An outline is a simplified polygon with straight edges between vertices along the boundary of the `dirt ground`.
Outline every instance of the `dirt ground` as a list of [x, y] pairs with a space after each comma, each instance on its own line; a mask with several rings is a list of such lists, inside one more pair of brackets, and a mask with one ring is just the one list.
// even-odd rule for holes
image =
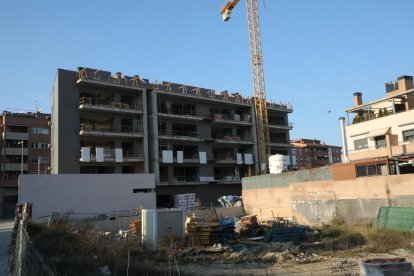
[[412, 263], [414, 262], [414, 252], [410, 252], [403, 249], [399, 249], [390, 254], [359, 253], [345, 252], [338, 252], [334, 255], [355, 255], [348, 257], [335, 257], [327, 256], [323, 257], [319, 260], [305, 262], [290, 260], [283, 263], [270, 265], [260, 262], [234, 263], [225, 263], [220, 260], [182, 264], [175, 265], [173, 261], [168, 265], [159, 267], [160, 271], [169, 275], [204, 275], [208, 276], [219, 275], [342, 275], [353, 276], [360, 275], [359, 260], [363, 259], [378, 258], [392, 258], [401, 257], [405, 258]]

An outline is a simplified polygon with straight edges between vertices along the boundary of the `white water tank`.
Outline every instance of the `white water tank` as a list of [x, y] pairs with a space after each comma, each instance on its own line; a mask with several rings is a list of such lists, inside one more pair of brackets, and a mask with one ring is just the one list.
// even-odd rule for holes
[[284, 171], [287, 171], [289, 163], [289, 158], [290, 157], [279, 154], [276, 154], [269, 157], [269, 168], [270, 174], [278, 174]]

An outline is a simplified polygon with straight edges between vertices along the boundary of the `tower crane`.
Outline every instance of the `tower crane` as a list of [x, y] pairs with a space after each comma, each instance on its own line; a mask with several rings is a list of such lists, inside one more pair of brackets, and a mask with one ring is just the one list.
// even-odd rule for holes
[[[270, 154], [270, 144], [267, 108], [265, 85], [263, 64], [260, 28], [260, 24], [258, 8], [258, 0], [246, 0], [246, 4], [248, 27], [248, 32], [250, 47], [250, 52], [252, 75], [254, 94], [254, 101], [256, 124], [256, 129], [258, 141], [258, 145], [260, 169], [261, 175], [267, 172], [267, 159]], [[228, 21], [230, 19], [233, 8], [238, 4], [240, 0], [228, 0], [220, 11], [224, 21]]]

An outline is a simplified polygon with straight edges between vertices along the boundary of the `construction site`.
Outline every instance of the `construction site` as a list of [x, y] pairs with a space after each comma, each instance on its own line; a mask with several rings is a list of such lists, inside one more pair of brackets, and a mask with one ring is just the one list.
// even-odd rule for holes
[[[9, 271], [12, 275], [340, 275], [413, 275], [414, 249], [414, 191], [413, 187], [414, 159], [414, 85], [412, 76], [405, 75], [386, 85], [386, 95], [374, 101], [364, 103], [360, 91], [353, 94], [354, 106], [345, 110], [347, 117], [339, 117], [338, 127], [343, 147], [328, 145], [317, 139], [291, 139], [292, 122], [288, 119], [294, 108], [290, 103], [272, 102], [267, 99], [263, 63], [258, 0], [246, 0], [247, 21], [253, 89], [253, 95], [247, 96], [239, 92], [221, 91], [167, 81], [152, 81], [138, 74], [133, 75], [82, 66], [72, 70], [58, 68], [52, 88], [51, 116], [45, 116], [42, 129], [35, 125], [23, 126], [18, 122], [4, 124], [2, 146], [2, 172], [17, 183], [0, 186], [0, 195], [4, 194], [8, 204], [1, 213], [12, 215], [16, 188], [18, 193], [10, 252]], [[228, 21], [240, 0], [228, 0], [220, 10], [223, 21]], [[43, 149], [42, 155], [30, 150], [30, 143], [34, 149]], [[48, 133], [38, 143], [35, 135]], [[30, 155], [32, 166], [25, 165]]]

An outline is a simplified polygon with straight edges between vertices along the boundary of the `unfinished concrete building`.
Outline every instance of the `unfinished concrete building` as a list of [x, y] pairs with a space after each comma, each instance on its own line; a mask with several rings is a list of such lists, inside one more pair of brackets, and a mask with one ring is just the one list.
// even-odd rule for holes
[[[77, 72], [59, 69], [57, 75], [53, 92], [52, 125], [52, 173], [139, 173], [150, 172], [155, 174], [158, 206], [170, 207], [172, 203], [171, 195], [183, 193], [196, 193], [198, 198], [205, 203], [215, 202], [218, 196], [226, 194], [241, 194], [241, 177], [257, 174], [259, 167], [254, 106], [252, 98], [246, 98], [237, 93], [222, 92], [218, 93], [212, 90], [167, 82], [150, 82], [137, 76], [129, 77], [119, 73], [113, 75], [109, 72], [92, 69], [79, 68]], [[289, 105], [269, 103], [269, 122], [272, 153], [289, 155], [289, 131], [292, 127], [288, 121], [288, 113], [293, 112]]]
[[138, 77], [126, 77], [119, 73], [112, 76], [110, 72], [80, 68], [78, 72], [58, 69], [52, 93], [52, 174], [79, 173], [142, 173], [149, 172], [148, 165], [146, 114], [146, 94], [142, 84], [146, 82]]

